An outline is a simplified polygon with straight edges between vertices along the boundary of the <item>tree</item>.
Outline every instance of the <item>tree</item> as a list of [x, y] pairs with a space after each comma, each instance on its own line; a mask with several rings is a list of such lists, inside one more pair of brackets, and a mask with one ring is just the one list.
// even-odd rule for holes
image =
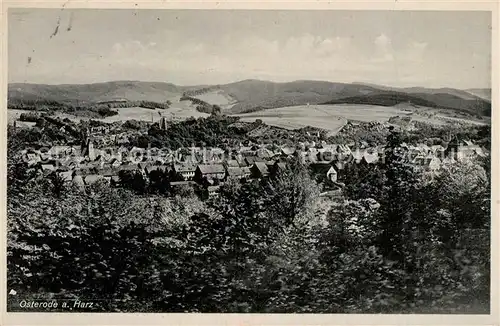
[[277, 223], [283, 226], [287, 225], [306, 222], [308, 213], [310, 213], [315, 200], [319, 194], [319, 187], [311, 178], [304, 164], [298, 159], [294, 159], [289, 162], [285, 170], [281, 170], [273, 177], [263, 181], [263, 187], [264, 201], [269, 211]]
[[218, 105], [213, 105], [212, 108], [212, 114], [216, 116], [220, 115], [222, 110], [220, 106]]
[[52, 190], [53, 194], [57, 197], [60, 197], [62, 192], [64, 189], [65, 188], [64, 183], [65, 182], [61, 175], [55, 172], [50, 175], [50, 179], [52, 184]]
[[24, 198], [15, 198], [10, 203], [8, 209], [9, 218], [8, 235], [8, 287], [16, 289], [21, 297], [30, 298], [35, 293], [45, 293], [45, 297], [76, 298], [83, 301], [98, 298], [91, 311], [146, 311], [150, 308], [151, 297], [160, 295], [157, 284], [159, 273], [152, 261], [154, 254], [153, 241], [158, 223], [153, 219], [155, 206], [144, 199], [132, 198], [129, 191], [104, 187], [97, 185], [89, 188], [88, 194], [83, 195], [70, 189], [56, 201], [50, 199], [43, 195], [46, 190], [44, 185], [33, 186], [24, 193]]

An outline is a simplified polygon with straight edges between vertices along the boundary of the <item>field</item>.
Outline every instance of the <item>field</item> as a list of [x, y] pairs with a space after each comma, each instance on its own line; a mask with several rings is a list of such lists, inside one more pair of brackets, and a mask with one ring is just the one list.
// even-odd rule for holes
[[159, 109], [154, 110], [137, 107], [116, 109], [119, 114], [114, 116], [108, 117], [101, 120], [107, 122], [122, 121], [131, 119], [149, 121], [152, 119], [155, 121], [159, 120], [161, 116], [176, 120], [179, 119], [186, 119], [192, 116], [196, 118], [209, 116], [209, 114], [199, 112], [189, 103], [184, 101], [180, 102], [178, 97], [176, 98], [172, 98], [172, 104], [171, 108], [165, 110]]
[[224, 94], [224, 92], [220, 90], [217, 91], [215, 91], [198, 95], [194, 96], [193, 97], [197, 98], [210, 104], [214, 105], [218, 105], [224, 109], [228, 109], [234, 105], [236, 100], [232, 99], [229, 95]]
[[[474, 121], [451, 116], [446, 112], [432, 108], [418, 107], [401, 104], [392, 107], [371, 105], [353, 104], [334, 104], [330, 105], [309, 105], [291, 106], [235, 115], [240, 117], [243, 122], [252, 122], [258, 119], [269, 125], [287, 129], [298, 129], [308, 126], [329, 130], [332, 135], [337, 132], [350, 120], [387, 122], [389, 118], [396, 116], [411, 116], [413, 120], [439, 125], [459, 123], [487, 124], [489, 121]], [[147, 121], [157, 121], [163, 116], [171, 120], [182, 120], [192, 117], [206, 117], [210, 114], [198, 112], [189, 101], [180, 101], [180, 96], [170, 96], [171, 108], [165, 110], [159, 109], [152, 110], [138, 107], [124, 108], [117, 108], [119, 114], [99, 120], [107, 122], [123, 121], [133, 119]], [[218, 91], [195, 96], [210, 103], [219, 105], [224, 108], [232, 106], [230, 97]], [[21, 113], [31, 111], [8, 109], [8, 116], [9, 123], [18, 119]], [[58, 112], [57, 116], [77, 121], [88, 118], [75, 116]], [[26, 125], [22, 121], [17, 125]], [[26, 123], [30, 126], [34, 123]]]
[[421, 121], [441, 125], [445, 123], [444, 121], [435, 117], [420, 116], [412, 113], [402, 107], [391, 107], [368, 105], [361, 105], [339, 104], [337, 105], [311, 105], [286, 107], [251, 113], [237, 115], [244, 121], [251, 122], [260, 119], [267, 124], [283, 128], [294, 129], [310, 126], [329, 130], [334, 133], [340, 129], [348, 120], [387, 122], [390, 117], [397, 116], [405, 116], [412, 115], [413, 120]]
[[[138, 107], [122, 108], [113, 109], [118, 111], [118, 115], [107, 117], [103, 119], [97, 119], [104, 122], [112, 122], [129, 120], [156, 121], [160, 120], [161, 116], [167, 117], [168, 119], [175, 120], [183, 120], [193, 116], [195, 118], [208, 116], [208, 114], [199, 112], [190, 103], [183, 101], [179, 101], [180, 96], [170, 98], [172, 104], [171, 108], [165, 110], [161, 109], [155, 109], [155, 110]], [[67, 114], [60, 113], [56, 115], [62, 118], [68, 118], [72, 120], [77, 121], [88, 118], [74, 116]]]
[[32, 111], [27, 110], [9, 109], [7, 112], [8, 118], [8, 122], [11, 123], [16, 120], [18, 120], [21, 114], [26, 113], [32, 113]]
[[16, 121], [16, 125], [22, 127], [31, 127], [35, 125], [37, 123], [33, 122], [21, 121], [18, 120], [21, 114], [24, 113], [32, 113], [32, 111], [26, 110], [9, 109], [8, 111], [7, 109], [7, 114], [8, 124], [13, 124], [14, 121]]

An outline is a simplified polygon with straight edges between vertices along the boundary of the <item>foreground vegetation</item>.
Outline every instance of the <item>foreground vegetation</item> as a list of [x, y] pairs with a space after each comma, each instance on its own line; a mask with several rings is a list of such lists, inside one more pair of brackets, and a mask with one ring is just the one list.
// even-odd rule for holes
[[489, 313], [489, 271], [490, 185], [488, 164], [464, 163], [444, 170], [441, 176], [430, 183], [424, 182], [423, 175], [396, 163], [398, 153], [394, 149], [407, 137], [394, 132], [387, 135], [387, 160], [366, 175], [362, 173], [349, 173], [350, 188], [346, 190], [346, 200], [318, 197], [319, 187], [299, 162], [291, 162], [289, 169], [273, 178], [242, 184], [233, 180], [224, 185], [218, 198], [202, 203], [191, 191], [169, 197], [157, 195], [141, 196], [129, 190], [113, 188], [98, 184], [84, 190], [68, 187], [63, 189], [49, 180], [38, 181], [17, 161], [14, 152], [9, 152], [8, 189], [8, 289], [15, 289], [18, 296], [9, 296], [9, 311], [20, 311], [18, 298], [77, 298], [83, 301], [97, 299], [91, 311], [188, 312], [305, 312], [354, 313]]

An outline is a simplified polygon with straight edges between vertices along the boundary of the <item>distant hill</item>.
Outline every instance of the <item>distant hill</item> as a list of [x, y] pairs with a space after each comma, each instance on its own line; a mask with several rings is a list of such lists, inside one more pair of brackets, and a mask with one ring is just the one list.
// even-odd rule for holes
[[489, 88], [476, 88], [472, 89], [468, 89], [465, 91], [476, 96], [482, 98], [486, 100], [491, 101], [491, 89]]
[[402, 103], [409, 103], [413, 105], [435, 108], [446, 109], [474, 115], [491, 116], [491, 104], [484, 100], [478, 98], [469, 100], [454, 95], [443, 93], [438, 93], [434, 94], [430, 93], [408, 93], [389, 91], [380, 91], [379, 93], [375, 93], [362, 96], [348, 97], [326, 102], [323, 104], [365, 104], [370, 105], [393, 106]]
[[277, 83], [255, 80], [247, 80], [239, 82], [220, 86], [226, 93], [239, 102], [230, 109], [230, 113], [246, 113], [266, 109], [296, 105], [313, 104], [363, 104], [393, 106], [400, 103], [409, 102], [415, 105], [454, 110], [471, 114], [491, 116], [491, 104], [480, 97], [461, 90], [450, 88], [431, 89], [416, 87], [400, 89], [382, 86], [356, 83], [351, 84], [345, 83], [337, 83], [318, 81], [297, 81], [286, 83]]
[[210, 98], [210, 92], [217, 92], [219, 100], [226, 96], [231, 104], [222, 107], [227, 114], [236, 114], [252, 112], [274, 108], [307, 104], [344, 103], [383, 105], [394, 105], [404, 102], [409, 102], [417, 105], [441, 108], [482, 115], [491, 115], [491, 103], [482, 98], [468, 92], [451, 88], [431, 89], [417, 87], [398, 89], [383, 86], [354, 83], [337, 83], [321, 81], [304, 80], [282, 83], [257, 80], [244, 80], [238, 82], [221, 85], [179, 86], [170, 83], [131, 81], [118, 81], [91, 84], [67, 85], [9, 84], [8, 91], [9, 104], [21, 101], [39, 101], [55, 106], [61, 103], [74, 105], [112, 101], [139, 101], [144, 100], [158, 102], [162, 102], [175, 97], [181, 97], [184, 92], [196, 94], [198, 89], [205, 96], [205, 100]]
[[319, 104], [326, 101], [340, 98], [368, 94], [378, 91], [377, 89], [368, 86], [340, 83], [304, 80], [284, 83], [276, 83], [267, 81], [253, 80], [246, 80], [238, 82], [224, 85], [221, 85], [221, 89], [228, 95], [238, 101], [230, 110], [231, 113], [246, 113], [266, 109], [296, 105], [313, 104]]
[[353, 83], [355, 84], [369, 86], [376, 88], [380, 90], [397, 92], [413, 94], [446, 94], [455, 96], [463, 99], [470, 100], [476, 100], [479, 96], [466, 90], [463, 90], [451, 88], [435, 88], [413, 87], [405, 87], [403, 88], [386, 86], [367, 83]]
[[180, 94], [183, 91], [181, 87], [168, 83], [129, 81], [115, 81], [111, 82], [88, 84], [63, 84], [59, 85], [27, 84], [16, 83], [8, 85], [8, 101], [17, 100], [35, 101], [39, 100], [52, 101], [68, 104], [94, 103], [118, 100], [123, 100], [136, 101], [145, 100], [159, 102], [165, 101], [170, 97]]

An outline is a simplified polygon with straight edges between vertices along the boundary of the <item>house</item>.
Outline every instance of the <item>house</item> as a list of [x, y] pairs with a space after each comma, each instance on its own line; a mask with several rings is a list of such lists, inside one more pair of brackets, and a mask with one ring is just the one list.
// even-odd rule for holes
[[337, 182], [338, 176], [337, 172], [332, 165], [327, 171], [326, 174], [327, 179], [332, 182]]
[[335, 158], [335, 154], [337, 153], [327, 150], [318, 150], [316, 156], [316, 162], [330, 162], [334, 160]]
[[138, 171], [139, 169], [139, 168], [138, 164], [123, 164], [118, 167], [119, 172], [120, 171]]
[[240, 166], [237, 160], [233, 159], [235, 160], [228, 160], [223, 163], [226, 168], [231, 167], [240, 167]]
[[413, 166], [414, 164], [414, 168], [427, 170], [430, 171], [435, 171], [439, 169], [441, 167], [442, 163], [440, 159], [434, 156], [430, 155], [426, 156], [422, 155], [418, 155], [411, 163]]
[[440, 155], [444, 153], [445, 149], [442, 145], [432, 145], [430, 148], [430, 152], [436, 154], [440, 154]]
[[99, 181], [104, 179], [104, 177], [100, 175], [96, 174], [91, 174], [84, 177], [83, 180], [86, 186], [87, 185], [93, 184]]
[[160, 171], [164, 173], [170, 173], [172, 171], [172, 167], [170, 165], [166, 165], [164, 164], [162, 165], [158, 165], [156, 168], [157, 171]]
[[85, 184], [81, 175], [76, 175], [73, 177], [72, 184], [81, 190], [83, 190], [85, 188]]
[[247, 166], [251, 166], [256, 162], [263, 162], [265, 161], [261, 158], [257, 156], [247, 156], [249, 157], [245, 157], [245, 161], [247, 165]]
[[278, 161], [274, 160], [268, 160], [264, 162], [268, 167], [269, 171], [273, 165], [274, 167], [274, 164]]
[[194, 181], [173, 181], [169, 182], [170, 187], [174, 189], [177, 188], [187, 187], [189, 186], [193, 186], [197, 183]]
[[346, 164], [346, 162], [338, 161], [334, 163], [334, 165], [337, 171], [342, 170], [345, 168]]
[[363, 158], [363, 151], [356, 149], [355, 151], [351, 151], [349, 156], [348, 161], [354, 163], [359, 164]]
[[363, 157], [361, 162], [365, 164], [373, 164], [378, 162], [379, 158], [378, 154], [377, 152], [373, 152], [371, 153], [366, 150], [363, 153]]
[[252, 165], [251, 170], [251, 174], [254, 178], [258, 178], [267, 177], [269, 174], [269, 170], [267, 165], [263, 162], [256, 162]]
[[116, 158], [114, 158], [110, 159], [107, 163], [110, 167], [116, 168], [120, 166], [121, 165], [121, 161]]
[[442, 163], [440, 159], [436, 157], [432, 157], [428, 162], [427, 165], [427, 169], [431, 171], [435, 171], [441, 168]]
[[113, 176], [111, 176], [110, 181], [109, 180], [111, 186], [116, 186], [120, 184], [121, 180], [119, 176], [115, 175]]
[[226, 170], [226, 174], [228, 178], [236, 178], [240, 179], [245, 177], [245, 173], [243, 169], [239, 167], [227, 167]]
[[247, 167], [248, 165], [248, 164], [243, 156], [239, 155], [240, 156], [237, 156], [235, 160], [238, 162], [238, 166], [241, 167]]
[[52, 164], [41, 164], [40, 167], [43, 173], [45, 174], [49, 174], [56, 170], [56, 167]]
[[165, 164], [165, 157], [164, 157], [157, 155], [151, 155], [149, 161], [151, 163], [160, 165], [161, 164]]
[[196, 170], [197, 167], [193, 164], [189, 163], [181, 163], [179, 164], [174, 164], [173, 169], [173, 171], [177, 174], [181, 175], [184, 180], [191, 180], [194, 178]]
[[276, 175], [281, 172], [285, 171], [287, 167], [286, 164], [286, 163], [278, 161], [274, 162], [270, 167], [268, 167], [270, 175]]
[[312, 164], [310, 167], [313, 172], [314, 175], [316, 175], [316, 179], [318, 179], [318, 181], [322, 181], [327, 180], [333, 182], [337, 182], [338, 176], [337, 170], [330, 164], [325, 164], [319, 163], [317, 164]]
[[262, 159], [268, 159], [273, 157], [274, 155], [275, 154], [271, 151], [265, 148], [259, 148], [256, 152], [256, 156]]
[[351, 150], [350, 149], [347, 145], [341, 144], [342, 145], [338, 145], [336, 151], [338, 160], [342, 161], [347, 158], [349, 158], [351, 154]]
[[465, 146], [474, 146], [473, 142], [469, 140], [464, 140], [463, 142]]
[[294, 154], [296, 150], [295, 149], [295, 148], [290, 147], [286, 146], [281, 148], [281, 154], [285, 156], [289, 156]]
[[24, 155], [23, 153], [23, 159], [28, 165], [29, 166], [35, 165], [37, 163], [41, 161], [40, 154], [32, 151], [28, 152], [27, 151]]
[[67, 146], [52, 146], [47, 153], [48, 154], [53, 157], [60, 157], [62, 156], [71, 154], [72, 148], [73, 147]]
[[108, 177], [111, 178], [112, 176], [116, 176], [118, 175], [118, 171], [116, 169], [110, 168], [105, 168], [98, 170], [98, 174], [104, 177]]
[[200, 181], [204, 179], [216, 179], [220, 180], [224, 179], [226, 172], [224, 166], [220, 164], [202, 164], [197, 166], [195, 173], [195, 178]]
[[456, 158], [459, 160], [469, 159], [473, 158], [479, 154], [480, 156], [484, 156], [482, 150], [479, 146], [473, 145], [469, 145], [465, 146], [459, 146]]
[[474, 149], [476, 153], [479, 157], [486, 157], [488, 155], [486, 150], [479, 146], [476, 146]]
[[221, 161], [223, 160], [225, 155], [225, 151], [223, 149], [219, 148], [212, 148], [209, 153], [211, 153], [210, 154], [209, 158], [214, 161]]
[[208, 196], [211, 197], [217, 195], [218, 192], [220, 188], [220, 186], [208, 186], [207, 188]]
[[151, 174], [151, 172], [156, 171], [157, 171], [159, 166], [155, 165], [148, 164], [148, 165], [144, 167], [144, 170], [147, 175]]
[[58, 172], [59, 177], [66, 183], [68, 183], [72, 181], [73, 179], [74, 171], [60, 171], [62, 172]]

